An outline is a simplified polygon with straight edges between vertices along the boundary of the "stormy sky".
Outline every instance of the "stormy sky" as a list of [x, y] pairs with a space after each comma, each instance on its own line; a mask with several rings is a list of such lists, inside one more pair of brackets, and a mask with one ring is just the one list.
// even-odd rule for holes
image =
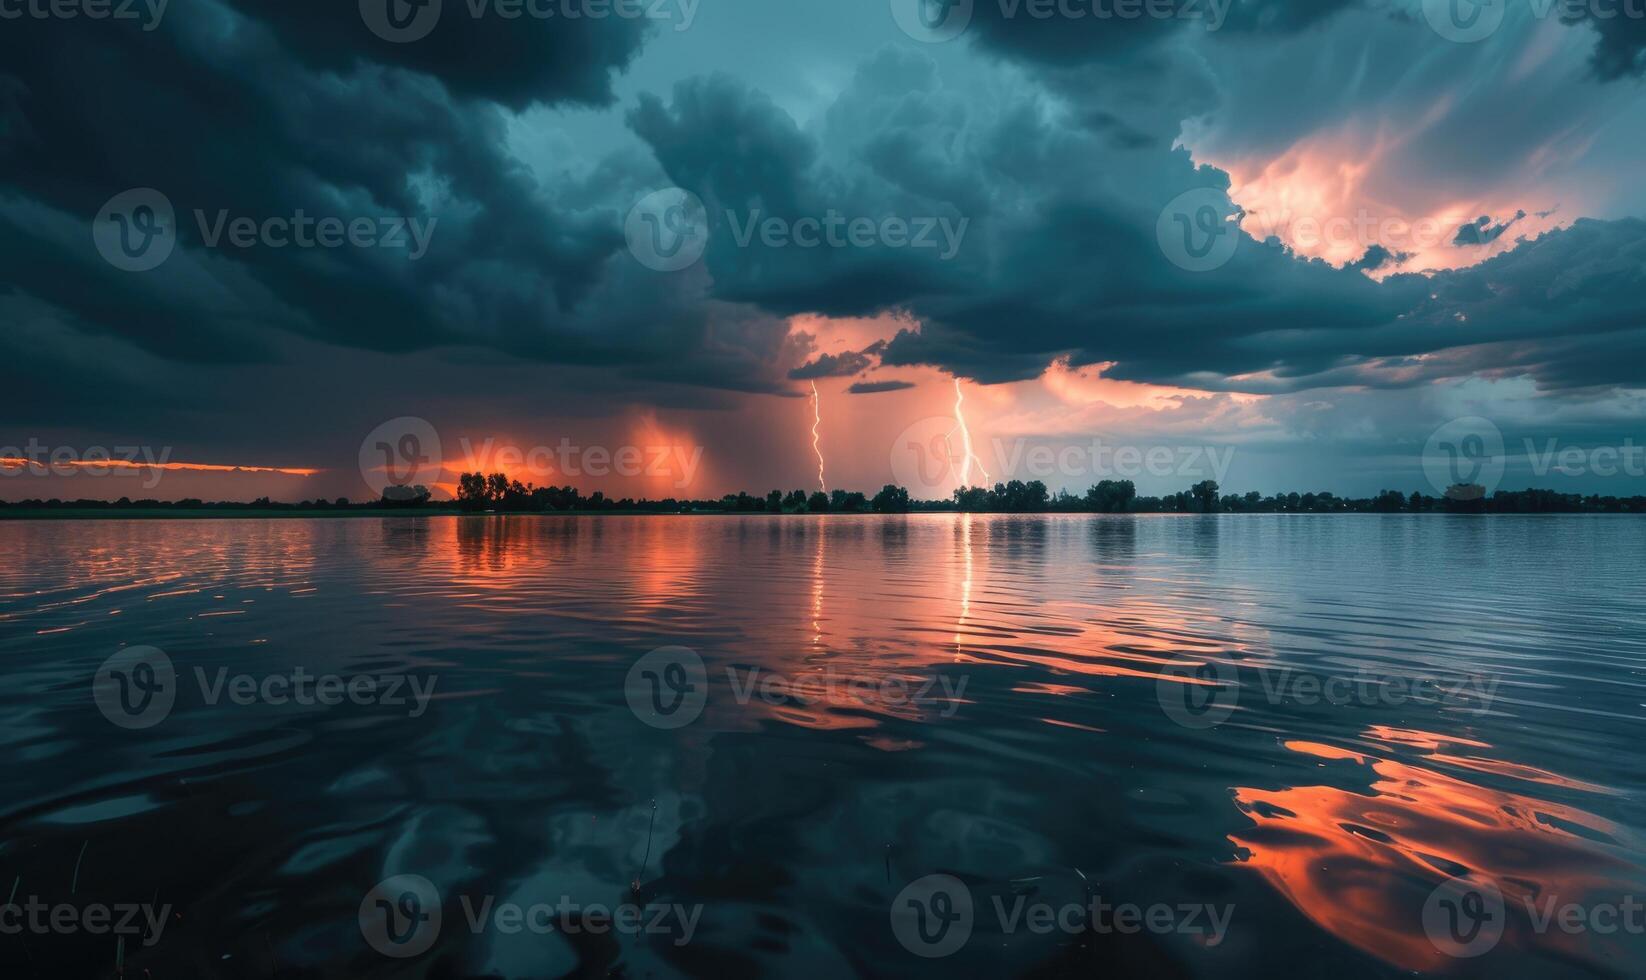
[[[980, 471], [1080, 490], [1104, 477], [1128, 477], [1155, 494], [1215, 477], [1229, 490], [1436, 491], [1432, 462], [1460, 431], [1500, 440], [1501, 486], [1625, 494], [1646, 492], [1626, 447], [1646, 445], [1646, 196], [1638, 163], [1646, 146], [1646, 3], [1434, 0], [626, 0], [124, 0], [51, 3], [0, 0], [0, 454], [63, 464], [0, 468], [0, 497], [371, 497], [371, 456], [411, 431], [441, 456], [421, 481], [444, 489], [469, 467], [622, 495], [693, 495], [818, 485], [814, 428], [831, 488], [917, 482], [916, 496], [944, 496], [962, 473], [918, 457], [953, 442], [959, 408]], [[103, 449], [168, 466], [129, 470], [71, 464]]]

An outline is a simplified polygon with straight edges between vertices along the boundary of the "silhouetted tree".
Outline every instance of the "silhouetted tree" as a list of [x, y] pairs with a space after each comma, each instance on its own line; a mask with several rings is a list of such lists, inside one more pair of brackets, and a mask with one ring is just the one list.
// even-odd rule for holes
[[963, 487], [957, 489], [954, 494], [956, 508], [964, 512], [985, 512], [990, 510], [990, 491], [980, 487]]
[[888, 484], [873, 498], [872, 505], [873, 510], [878, 513], [907, 513], [910, 509], [910, 497], [907, 490], [899, 486]]
[[1087, 490], [1084, 501], [1088, 509], [1103, 513], [1117, 513], [1126, 511], [1136, 497], [1135, 484], [1131, 481], [1104, 480]]
[[1201, 513], [1211, 513], [1216, 511], [1218, 498], [1219, 486], [1217, 482], [1212, 480], [1206, 480], [1195, 485], [1190, 492], [1193, 496]]
[[[431, 501], [432, 493], [426, 486], [420, 485], [386, 488], [378, 506], [390, 508], [421, 507]], [[336, 507], [348, 507], [347, 498], [339, 498]], [[322, 507], [326, 506], [326, 501], [321, 500], [316, 503]]]

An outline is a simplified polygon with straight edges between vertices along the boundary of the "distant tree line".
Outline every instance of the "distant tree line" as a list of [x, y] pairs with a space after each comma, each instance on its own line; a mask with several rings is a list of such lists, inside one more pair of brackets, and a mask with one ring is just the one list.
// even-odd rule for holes
[[1340, 497], [1329, 492], [1290, 493], [1265, 496], [1253, 490], [1243, 495], [1223, 494], [1217, 481], [1204, 480], [1181, 492], [1159, 496], [1139, 496], [1131, 480], [1102, 480], [1080, 496], [1061, 491], [1053, 496], [1042, 481], [1009, 481], [989, 487], [963, 487], [945, 500], [914, 500], [905, 488], [888, 484], [871, 498], [860, 492], [834, 491], [773, 490], [763, 496], [742, 492], [711, 500], [613, 500], [598, 492], [586, 497], [573, 487], [538, 488], [508, 480], [503, 474], [461, 476], [457, 504], [467, 511], [537, 512], [548, 511], [608, 511], [765, 513], [769, 514], [955, 512], [998, 513], [1382, 513], [1646, 513], [1646, 496], [1619, 497], [1557, 493], [1549, 490], [1499, 491], [1489, 496], [1480, 486], [1457, 485], [1440, 497], [1386, 490], [1371, 498]]
[[1131, 480], [1102, 480], [1079, 496], [1064, 491], [1052, 495], [1042, 481], [996, 483], [993, 487], [963, 487], [945, 500], [915, 501], [905, 488], [888, 484], [871, 497], [854, 491], [773, 490], [761, 497], [744, 492], [713, 499], [613, 499], [598, 491], [586, 496], [574, 487], [534, 487], [499, 474], [461, 474], [456, 501], [435, 501], [427, 487], [396, 488], [378, 500], [354, 503], [345, 498], [282, 503], [264, 497], [250, 502], [207, 502], [192, 498], [175, 501], [142, 500], [34, 499], [0, 504], [0, 513], [46, 510], [231, 511], [343, 512], [389, 509], [513, 513], [589, 512], [644, 513], [890, 514], [916, 512], [1033, 513], [1646, 513], [1646, 496], [1624, 497], [1572, 494], [1536, 489], [1488, 493], [1480, 486], [1458, 484], [1439, 496], [1385, 490], [1370, 498], [1341, 497], [1328, 492], [1226, 495], [1215, 481], [1205, 480], [1181, 492], [1159, 496], [1139, 496]]

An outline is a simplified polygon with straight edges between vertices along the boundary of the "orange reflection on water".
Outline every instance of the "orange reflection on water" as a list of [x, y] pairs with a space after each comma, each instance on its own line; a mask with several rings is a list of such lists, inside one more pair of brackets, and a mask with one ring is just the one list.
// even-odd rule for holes
[[[1429, 893], [1449, 877], [1485, 878], [1500, 887], [1510, 914], [1505, 946], [1528, 941], [1515, 927], [1526, 905], [1556, 896], [1563, 902], [1622, 893], [1630, 868], [1595, 842], [1616, 843], [1621, 829], [1611, 822], [1575, 807], [1475, 784], [1436, 770], [1316, 742], [1288, 741], [1284, 748], [1331, 763], [1363, 767], [1371, 785], [1351, 790], [1322, 784], [1273, 790], [1235, 787], [1235, 802], [1255, 825], [1229, 837], [1240, 849], [1239, 860], [1255, 869], [1307, 917], [1338, 938], [1404, 970], [1445, 970], [1459, 963], [1432, 944], [1423, 930], [1422, 910]], [[1432, 752], [1425, 759], [1480, 771], [1578, 790], [1610, 791], [1509, 764]], [[1448, 743], [1485, 748], [1484, 742], [1379, 726], [1362, 733], [1368, 741], [1407, 748], [1438, 749]], [[1569, 955], [1593, 954], [1570, 936], [1544, 935], [1536, 942], [1566, 947]]]

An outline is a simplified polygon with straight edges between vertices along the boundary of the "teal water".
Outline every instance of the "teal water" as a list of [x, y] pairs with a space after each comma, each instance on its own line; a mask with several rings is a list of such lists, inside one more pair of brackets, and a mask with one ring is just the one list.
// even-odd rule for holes
[[[0, 972], [7, 976], [771, 976], [1126, 976], [1393, 975], [1624, 976], [1646, 973], [1643, 768], [1646, 522], [1624, 517], [1271, 516], [917, 516], [886, 518], [652, 517], [0, 522], [0, 741], [7, 757], [0, 809], [0, 889], [18, 911], [0, 922]], [[163, 909], [158, 926], [95, 932], [87, 908]], [[29, 898], [64, 918], [28, 924]]]

